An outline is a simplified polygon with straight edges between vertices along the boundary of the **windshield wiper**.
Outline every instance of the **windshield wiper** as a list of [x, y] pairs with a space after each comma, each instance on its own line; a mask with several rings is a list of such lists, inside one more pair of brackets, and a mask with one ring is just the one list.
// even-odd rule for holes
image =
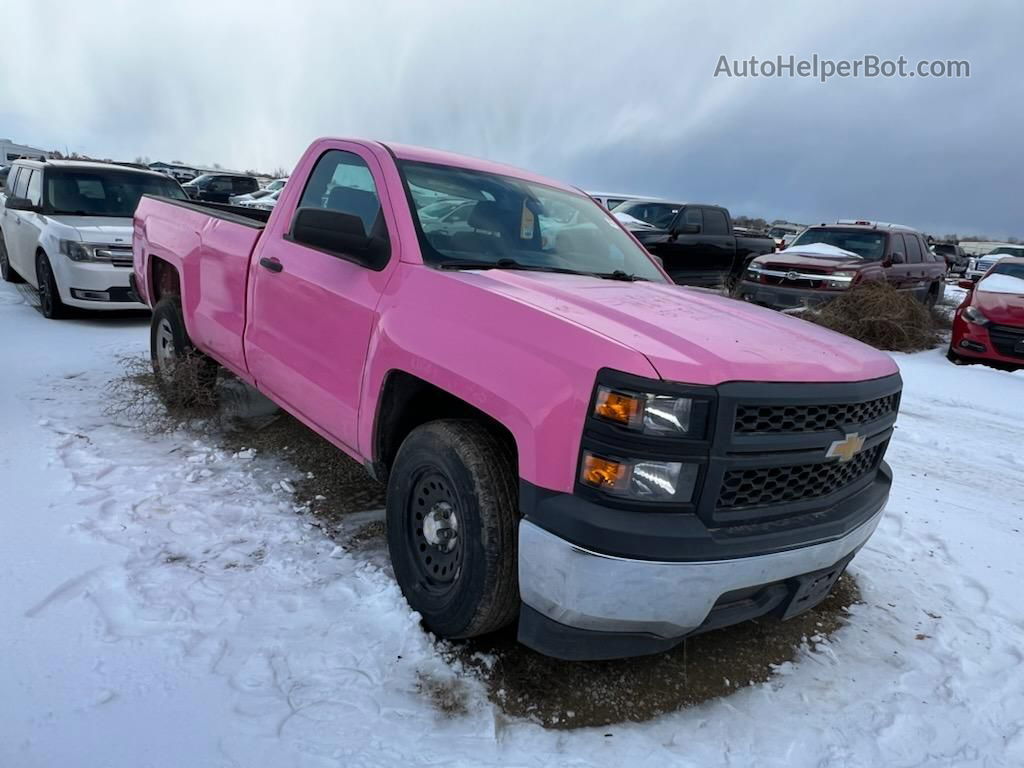
[[617, 270], [607, 273], [600, 273], [553, 266], [524, 264], [510, 258], [501, 258], [494, 262], [489, 262], [466, 260], [453, 260], [442, 262], [438, 266], [442, 269], [478, 269], [482, 270], [491, 269], [502, 269], [545, 272], [578, 275], [614, 280], [630, 281], [647, 280], [644, 278], [629, 274], [621, 270]]
[[622, 270], [614, 270], [613, 272], [603, 273], [587, 273], [597, 277], [604, 279], [630, 282], [641, 281], [648, 281], [650, 279], [633, 274], [628, 273]]

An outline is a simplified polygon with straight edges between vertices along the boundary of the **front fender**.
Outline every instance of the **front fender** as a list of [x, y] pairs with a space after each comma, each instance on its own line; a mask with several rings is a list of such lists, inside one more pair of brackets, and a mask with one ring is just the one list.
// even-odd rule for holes
[[598, 370], [605, 367], [656, 379], [658, 374], [643, 354], [566, 319], [505, 295], [496, 294], [452, 274], [422, 266], [402, 265], [381, 302], [379, 323], [368, 349], [359, 414], [359, 448], [361, 455], [373, 458], [374, 426], [378, 400], [388, 374], [395, 370], [407, 372], [472, 405], [506, 427], [515, 438], [521, 478], [546, 489], [568, 492], [573, 489], [581, 432]]

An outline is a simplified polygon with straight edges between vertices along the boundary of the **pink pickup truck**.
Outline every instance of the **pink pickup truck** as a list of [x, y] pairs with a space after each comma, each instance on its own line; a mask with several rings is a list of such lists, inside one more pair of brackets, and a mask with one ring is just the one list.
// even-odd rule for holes
[[460, 639], [491, 632], [518, 620], [519, 640], [542, 653], [568, 659], [612, 658], [659, 652], [692, 634], [766, 614], [786, 618], [818, 604], [879, 523], [893, 477], [883, 458], [896, 420], [902, 383], [892, 359], [855, 341], [769, 310], [672, 284], [660, 266], [616, 220], [579, 190], [511, 167], [425, 149], [361, 140], [320, 139], [302, 157], [272, 213], [216, 204], [145, 197], [134, 215], [134, 291], [153, 309], [151, 337], [154, 369], [166, 392], [175, 386], [183, 359], [200, 360], [203, 386], [214, 386], [217, 363], [247, 381], [387, 483], [387, 540], [397, 582], [429, 631]]

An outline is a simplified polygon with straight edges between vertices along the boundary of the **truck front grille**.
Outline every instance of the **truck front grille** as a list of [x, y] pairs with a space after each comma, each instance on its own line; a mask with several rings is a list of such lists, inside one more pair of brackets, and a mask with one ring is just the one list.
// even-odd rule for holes
[[[1024, 327], [1018, 327], [990, 324], [988, 328], [990, 340], [1000, 354], [1010, 357], [1024, 358]], [[1022, 345], [1019, 350], [1018, 345]]]
[[898, 406], [899, 394], [890, 395], [858, 403], [813, 405], [755, 405], [741, 404], [737, 406], [734, 427], [735, 433], [786, 433], [815, 432], [850, 425], [857, 425], [873, 421], [895, 412]]
[[[898, 413], [902, 386], [898, 374], [860, 382], [813, 382], [809, 383], [735, 382], [720, 384], [715, 434], [698, 509], [709, 525], [725, 528], [762, 524], [783, 525], [787, 519], [802, 519], [807, 515], [825, 515], [873, 484], [881, 476], [884, 456]], [[833, 446], [849, 447], [861, 441], [861, 449], [848, 461], [840, 461], [832, 451]]]
[[717, 509], [731, 509], [740, 507], [768, 505], [812, 499], [829, 495], [862, 478], [877, 468], [884, 454], [887, 442], [883, 442], [855, 456], [851, 461], [844, 463], [832, 460], [826, 462], [728, 471], [724, 475], [717, 503]]

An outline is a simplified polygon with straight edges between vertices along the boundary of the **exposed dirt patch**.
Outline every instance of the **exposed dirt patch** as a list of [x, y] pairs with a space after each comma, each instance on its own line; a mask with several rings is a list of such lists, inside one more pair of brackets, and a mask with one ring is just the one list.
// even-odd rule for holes
[[[312, 513], [323, 520], [330, 528], [337, 528], [354, 514], [384, 508], [385, 487], [370, 477], [365, 468], [294, 418], [278, 410], [274, 415], [264, 419], [237, 418], [224, 433], [225, 446], [236, 451], [250, 449], [262, 455], [272, 455], [285, 460], [300, 472], [293, 484], [295, 500], [308, 506]], [[378, 529], [383, 541], [383, 525], [377, 521], [369, 521], [352, 535], [361, 542], [373, 537]]]
[[567, 729], [643, 721], [730, 694], [745, 687], [770, 680], [778, 665], [794, 659], [801, 646], [818, 644], [845, 624], [848, 606], [861, 601], [856, 581], [848, 574], [842, 577], [829, 597], [813, 610], [785, 622], [772, 619], [752, 621], [694, 637], [668, 653], [632, 659], [598, 662], [566, 662], [544, 657], [517, 644], [512, 630], [486, 638], [451, 645], [450, 654], [475, 671], [486, 684], [492, 701], [509, 715], [531, 719], [548, 728]]

